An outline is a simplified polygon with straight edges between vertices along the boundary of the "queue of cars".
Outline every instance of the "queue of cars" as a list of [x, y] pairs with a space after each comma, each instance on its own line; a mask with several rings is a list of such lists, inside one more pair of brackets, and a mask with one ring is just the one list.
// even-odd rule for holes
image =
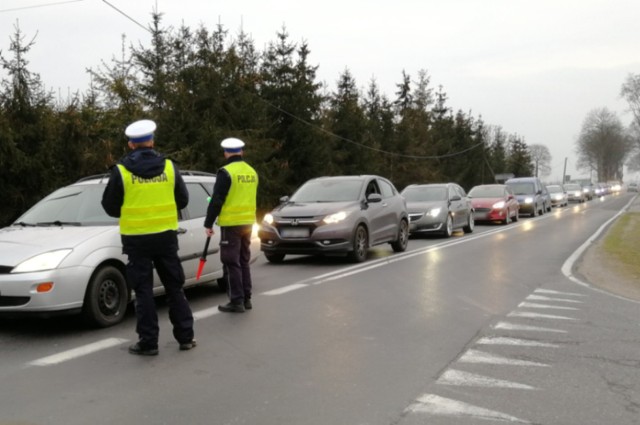
[[[582, 202], [587, 198], [581, 187], [554, 185], [546, 186], [535, 177], [513, 178], [504, 183], [474, 186], [467, 194], [461, 186], [453, 182], [409, 185], [400, 193], [389, 179], [375, 175], [317, 177], [304, 183], [290, 196], [282, 197], [278, 206], [266, 214], [252, 237], [251, 249], [254, 260], [262, 250], [268, 262], [281, 263], [287, 255], [342, 255], [356, 263], [365, 261], [370, 247], [388, 243], [394, 252], [406, 251], [410, 235], [437, 235], [448, 239], [455, 230], [472, 233], [476, 222], [495, 222], [505, 224], [517, 221], [522, 214], [536, 216], [567, 204], [572, 200]], [[81, 313], [93, 326], [106, 327], [120, 322], [133, 295], [125, 274], [126, 257], [122, 252], [118, 221], [104, 213], [100, 202], [109, 175], [100, 175], [86, 178], [55, 191], [33, 206], [11, 225], [0, 230], [0, 314], [21, 313], [47, 315], [62, 313]], [[189, 171], [181, 171], [189, 192], [189, 205], [179, 212], [179, 253], [185, 273], [185, 288], [200, 283], [215, 282], [226, 291], [227, 280], [218, 255], [220, 231], [214, 233], [204, 272], [198, 281], [196, 275], [204, 241], [203, 223], [215, 179], [213, 174]], [[161, 282], [154, 271], [154, 293], [163, 294]], [[597, 184], [592, 189], [594, 194], [603, 194], [604, 187]]]

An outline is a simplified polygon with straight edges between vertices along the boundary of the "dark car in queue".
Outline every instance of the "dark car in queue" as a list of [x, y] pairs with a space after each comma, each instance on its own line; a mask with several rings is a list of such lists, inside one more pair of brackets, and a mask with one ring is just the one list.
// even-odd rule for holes
[[560, 184], [556, 185], [548, 185], [547, 189], [550, 194], [551, 198], [551, 205], [554, 207], [562, 207], [568, 205], [568, 196], [566, 191], [563, 185]]
[[508, 224], [514, 221], [518, 221], [519, 213], [519, 205], [511, 189], [507, 186], [503, 184], [487, 184], [473, 187], [468, 194], [474, 210], [474, 218], [476, 222], [492, 222], [497, 221]]
[[519, 214], [528, 214], [533, 217], [544, 214], [546, 212], [551, 210], [551, 203], [549, 198], [549, 194], [544, 184], [536, 177], [517, 177], [509, 179], [505, 182], [513, 191], [520, 206]]
[[[48, 317], [57, 314], [80, 313], [90, 324], [100, 327], [110, 326], [123, 321], [127, 305], [134, 296], [126, 279], [127, 257], [123, 254], [118, 219], [107, 215], [100, 204], [109, 174], [89, 177], [54, 191], [33, 206], [8, 227], [0, 229], [0, 315], [36, 315]], [[178, 229], [179, 255], [185, 275], [185, 288], [215, 281], [224, 290], [228, 285], [218, 253], [220, 231], [217, 227], [208, 249], [209, 254], [201, 278], [195, 279], [204, 244], [203, 221], [216, 177], [212, 174], [194, 171], [181, 171], [189, 194], [189, 205], [178, 213]], [[259, 251], [258, 234], [253, 234], [251, 243], [252, 257], [257, 258]], [[162, 294], [164, 289], [156, 272], [154, 272], [154, 294]]]
[[436, 183], [432, 184], [415, 184], [407, 186], [401, 193], [406, 200], [409, 213], [411, 234], [438, 234], [447, 238], [451, 236], [454, 230], [461, 229], [466, 233], [473, 232], [475, 224], [473, 206], [465, 191], [457, 183]]
[[317, 177], [306, 182], [290, 197], [283, 197], [279, 206], [264, 216], [259, 232], [261, 243], [261, 249], [268, 261], [275, 263], [282, 262], [286, 255], [315, 255], [334, 254], [347, 255], [352, 262], [361, 262], [366, 259], [369, 248], [381, 244], [389, 243], [394, 252], [401, 252], [407, 249], [409, 230], [409, 220], [405, 201], [391, 182], [383, 177], [372, 175]]

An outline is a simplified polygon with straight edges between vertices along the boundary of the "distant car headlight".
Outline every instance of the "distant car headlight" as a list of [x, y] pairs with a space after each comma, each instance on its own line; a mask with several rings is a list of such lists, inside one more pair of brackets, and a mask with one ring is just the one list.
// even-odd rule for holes
[[533, 203], [533, 198], [531, 197], [527, 197], [524, 199], [524, 203], [526, 204], [530, 204]]
[[575, 196], [580, 196], [581, 194], [581, 192], [580, 191], [576, 191], [575, 194]]
[[345, 211], [341, 211], [327, 216], [323, 219], [323, 222], [327, 224], [334, 224], [342, 221], [346, 219], [349, 214], [350, 213]]
[[553, 196], [553, 199], [556, 200], [560, 200], [562, 199], [562, 195], [561, 194], [557, 194]]
[[436, 217], [439, 215], [442, 209], [440, 208], [433, 208], [428, 211], [427, 210], [427, 215], [428, 215], [435, 218]]
[[494, 209], [501, 209], [505, 207], [505, 203], [504, 201], [500, 201], [496, 203], [491, 207]]
[[268, 213], [264, 216], [263, 221], [266, 223], [270, 225], [273, 224], [274, 220], [272, 214]]
[[27, 260], [21, 263], [12, 270], [12, 273], [17, 273], [34, 272], [54, 269], [58, 267], [58, 266], [67, 255], [72, 252], [72, 249], [63, 249], [61, 250], [53, 251], [38, 255]]

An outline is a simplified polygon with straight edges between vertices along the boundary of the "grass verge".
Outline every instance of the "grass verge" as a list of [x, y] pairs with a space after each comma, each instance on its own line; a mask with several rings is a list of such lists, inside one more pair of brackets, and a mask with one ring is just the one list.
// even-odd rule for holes
[[605, 252], [613, 261], [617, 263], [619, 273], [629, 279], [634, 280], [635, 286], [640, 286], [640, 261], [637, 259], [640, 252], [640, 212], [627, 212], [616, 220], [607, 234], [603, 242], [603, 248]]

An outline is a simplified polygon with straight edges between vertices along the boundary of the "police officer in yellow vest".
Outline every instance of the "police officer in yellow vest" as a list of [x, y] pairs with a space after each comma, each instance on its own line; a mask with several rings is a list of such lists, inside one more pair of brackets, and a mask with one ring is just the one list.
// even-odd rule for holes
[[177, 168], [173, 162], [154, 150], [153, 134], [157, 126], [152, 120], [139, 120], [126, 127], [125, 133], [129, 140], [128, 145], [132, 151], [113, 167], [108, 184], [103, 194], [102, 205], [109, 216], [119, 217], [120, 230], [124, 253], [128, 255], [127, 278], [135, 293], [135, 307], [137, 319], [136, 331], [139, 336], [139, 341], [129, 347], [129, 352], [138, 355], [157, 355], [159, 330], [157, 313], [153, 293], [153, 272], [154, 266], [167, 293], [170, 320], [173, 326], [173, 335], [178, 342], [180, 350], [188, 350], [195, 347], [192, 312], [183, 292], [184, 272], [178, 254], [178, 210], [186, 207], [189, 199], [186, 186]]
[[214, 234], [213, 225], [216, 220], [221, 229], [220, 246], [221, 260], [226, 270], [229, 280], [228, 291], [229, 303], [218, 307], [219, 311], [226, 312], [241, 313], [252, 308], [252, 284], [250, 266], [251, 253], [250, 249], [252, 229], [256, 219], [256, 198], [258, 183], [258, 176], [255, 170], [243, 160], [243, 152], [244, 142], [236, 138], [227, 138], [221, 142], [221, 146], [224, 150], [226, 164], [219, 169], [204, 224], [206, 236], [210, 237]]

